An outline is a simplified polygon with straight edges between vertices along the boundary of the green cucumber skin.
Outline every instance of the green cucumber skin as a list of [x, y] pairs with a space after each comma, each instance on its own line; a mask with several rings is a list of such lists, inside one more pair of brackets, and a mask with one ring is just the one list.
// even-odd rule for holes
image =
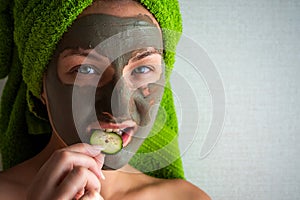
[[[123, 141], [121, 136], [117, 134], [112, 132], [110, 133], [104, 132], [100, 130], [94, 130], [90, 138], [90, 144], [94, 145], [98, 145], [104, 147], [104, 150], [102, 150], [102, 153], [110, 155], [116, 154], [117, 153], [122, 149], [123, 145]], [[106, 141], [106, 140], [111, 140], [107, 142]], [[112, 143], [115, 142], [115, 144]]]

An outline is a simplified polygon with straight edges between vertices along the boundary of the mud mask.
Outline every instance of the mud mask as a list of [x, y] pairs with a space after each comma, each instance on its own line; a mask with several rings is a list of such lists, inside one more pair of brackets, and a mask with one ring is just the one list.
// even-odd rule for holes
[[129, 18], [123, 18], [102, 14], [93, 14], [77, 19], [69, 30], [62, 38], [48, 68], [45, 81], [49, 115], [53, 128], [67, 145], [82, 142], [88, 142], [92, 129], [124, 129], [130, 134], [123, 137], [127, 144], [118, 154], [105, 156], [105, 168], [117, 169], [128, 163], [151, 129], [163, 91], [164, 80], [163, 67], [161, 58], [162, 40], [160, 31], [147, 16], [140, 16]]

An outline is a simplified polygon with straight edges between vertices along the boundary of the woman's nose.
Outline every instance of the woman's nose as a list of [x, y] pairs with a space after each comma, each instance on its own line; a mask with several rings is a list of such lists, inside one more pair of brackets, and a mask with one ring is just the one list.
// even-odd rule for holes
[[110, 113], [115, 119], [122, 118], [129, 118], [130, 116], [130, 106], [132, 103], [132, 92], [126, 84], [123, 78], [118, 79], [114, 78], [113, 80], [101, 87], [98, 87], [96, 91], [95, 104], [96, 111], [97, 115], [102, 113], [105, 112]]

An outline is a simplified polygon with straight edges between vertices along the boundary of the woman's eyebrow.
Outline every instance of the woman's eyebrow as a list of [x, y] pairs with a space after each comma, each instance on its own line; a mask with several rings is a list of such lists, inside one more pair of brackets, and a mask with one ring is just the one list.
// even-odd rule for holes
[[131, 62], [135, 62], [144, 58], [153, 54], [160, 54], [160, 55], [162, 54], [160, 50], [154, 48], [151, 48], [147, 49], [143, 49], [133, 53], [136, 55], [134, 57], [130, 59]]
[[91, 49], [75, 48], [67, 48], [65, 49], [61, 52], [62, 57], [65, 58], [71, 56], [78, 55], [80, 56], [92, 58], [93, 60], [97, 60], [105, 58], [99, 54], [98, 54]]
[[[99, 59], [103, 60], [108, 58], [99, 54], [95, 51], [92, 50], [94, 49], [85, 49], [78, 47], [80, 48], [74, 48], [70, 47], [72, 48], [66, 48], [62, 51], [60, 55], [64, 58], [71, 56], [75, 56], [73, 55], [87, 57], [97, 61], [99, 61]], [[147, 48], [141, 49], [135, 51], [131, 54], [134, 56], [130, 59], [131, 62], [135, 62], [140, 60], [148, 56], [150, 56], [154, 54], [157, 54], [162, 55], [162, 51], [158, 49], [151, 47]]]

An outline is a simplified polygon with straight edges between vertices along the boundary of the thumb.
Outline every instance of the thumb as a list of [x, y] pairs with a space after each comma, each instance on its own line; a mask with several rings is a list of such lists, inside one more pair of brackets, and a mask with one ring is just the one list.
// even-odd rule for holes
[[100, 170], [100, 174], [102, 179], [105, 180], [105, 177], [101, 169], [102, 169], [102, 168], [104, 164], [105, 155], [101, 153], [96, 156], [94, 158], [98, 165]]
[[95, 190], [93, 191], [89, 191], [83, 195], [80, 199], [81, 200], [104, 200], [102, 196]]

